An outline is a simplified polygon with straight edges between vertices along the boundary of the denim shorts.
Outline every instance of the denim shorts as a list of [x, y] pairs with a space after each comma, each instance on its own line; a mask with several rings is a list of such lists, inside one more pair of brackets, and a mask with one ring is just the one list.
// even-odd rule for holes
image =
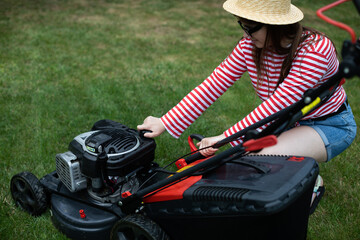
[[346, 103], [346, 109], [340, 113], [323, 120], [310, 119], [308, 120], [299, 121], [299, 124], [305, 126], [309, 126], [318, 132], [322, 139], [325, 145], [327, 153], [327, 161], [328, 161], [341, 153], [350, 146], [354, 139], [356, 134], [356, 124], [350, 105]]

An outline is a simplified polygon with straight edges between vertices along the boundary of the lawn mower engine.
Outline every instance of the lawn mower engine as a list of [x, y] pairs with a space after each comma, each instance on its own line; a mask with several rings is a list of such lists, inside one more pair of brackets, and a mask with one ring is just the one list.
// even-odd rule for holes
[[143, 132], [139, 132], [121, 124], [110, 120], [102, 120], [95, 123], [90, 131], [79, 135], [73, 139], [69, 145], [69, 151], [56, 155], [56, 171], [43, 177], [40, 181], [51, 197], [50, 204], [53, 224], [62, 232], [72, 239], [109, 239], [111, 230], [114, 224], [125, 215], [116, 204], [129, 193], [135, 192], [157, 164], [153, 162], [156, 145], [154, 139], [143, 138]]
[[62, 153], [56, 155], [56, 171], [63, 184], [72, 192], [80, 191], [86, 189], [91, 197], [101, 202], [114, 202], [119, 201], [121, 193], [136, 191], [140, 184], [137, 173], [148, 170], [153, 163], [155, 147], [156, 147], [154, 140], [143, 137], [136, 131], [118, 123], [107, 120], [101, 120], [95, 124], [91, 131], [79, 135], [70, 143], [68, 152]]

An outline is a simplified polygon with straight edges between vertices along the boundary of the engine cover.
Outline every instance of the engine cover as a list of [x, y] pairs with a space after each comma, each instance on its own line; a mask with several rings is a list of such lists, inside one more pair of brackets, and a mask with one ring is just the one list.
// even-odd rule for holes
[[107, 159], [105, 169], [108, 176], [124, 176], [137, 169], [143, 167], [147, 167], [154, 160], [154, 156], [156, 145], [154, 140], [141, 136], [137, 131], [119, 123], [109, 120], [102, 120], [94, 124], [93, 130], [79, 135], [69, 144], [69, 149], [77, 158], [80, 162], [81, 170], [82, 174], [88, 177], [93, 178], [101, 177], [100, 174], [101, 163], [97, 157], [101, 154], [107, 154]]

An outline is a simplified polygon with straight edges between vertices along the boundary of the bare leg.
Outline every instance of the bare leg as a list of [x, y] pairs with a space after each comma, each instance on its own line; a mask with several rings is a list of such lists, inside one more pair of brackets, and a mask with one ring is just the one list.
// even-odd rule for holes
[[270, 154], [289, 155], [293, 155], [310, 157], [314, 158], [317, 162], [322, 162], [326, 161], [327, 157], [326, 149], [324, 144], [320, 136], [313, 128], [306, 126], [300, 126], [291, 129], [281, 134], [278, 138], [278, 143], [275, 145], [262, 150], [257, 154]]
[[[324, 144], [320, 136], [313, 128], [306, 126], [300, 126], [291, 129], [281, 134], [278, 138], [278, 143], [275, 145], [262, 150], [257, 154], [272, 154], [289, 155], [293, 155], [311, 157], [317, 161], [322, 162], [326, 161], [327, 157], [326, 149]], [[322, 177], [318, 176], [319, 183], [315, 186], [311, 201], [311, 206], [312, 206], [316, 196], [321, 192], [318, 193], [318, 189], [323, 186]]]

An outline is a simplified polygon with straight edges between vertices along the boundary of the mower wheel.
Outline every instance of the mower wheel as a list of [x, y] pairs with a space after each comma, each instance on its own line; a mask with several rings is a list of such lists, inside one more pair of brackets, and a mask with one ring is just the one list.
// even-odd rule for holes
[[170, 239], [164, 231], [160, 227], [160, 226], [150, 219], [141, 214], [132, 214], [134, 215], [129, 215], [116, 222], [111, 231], [111, 239], [114, 240], [166, 240]]
[[34, 216], [39, 216], [46, 211], [47, 207], [47, 197], [44, 189], [40, 182], [36, 176], [29, 172], [21, 172], [21, 173], [14, 175], [11, 180], [10, 187], [11, 193], [14, 200], [17, 206], [21, 208], [30, 214]]

